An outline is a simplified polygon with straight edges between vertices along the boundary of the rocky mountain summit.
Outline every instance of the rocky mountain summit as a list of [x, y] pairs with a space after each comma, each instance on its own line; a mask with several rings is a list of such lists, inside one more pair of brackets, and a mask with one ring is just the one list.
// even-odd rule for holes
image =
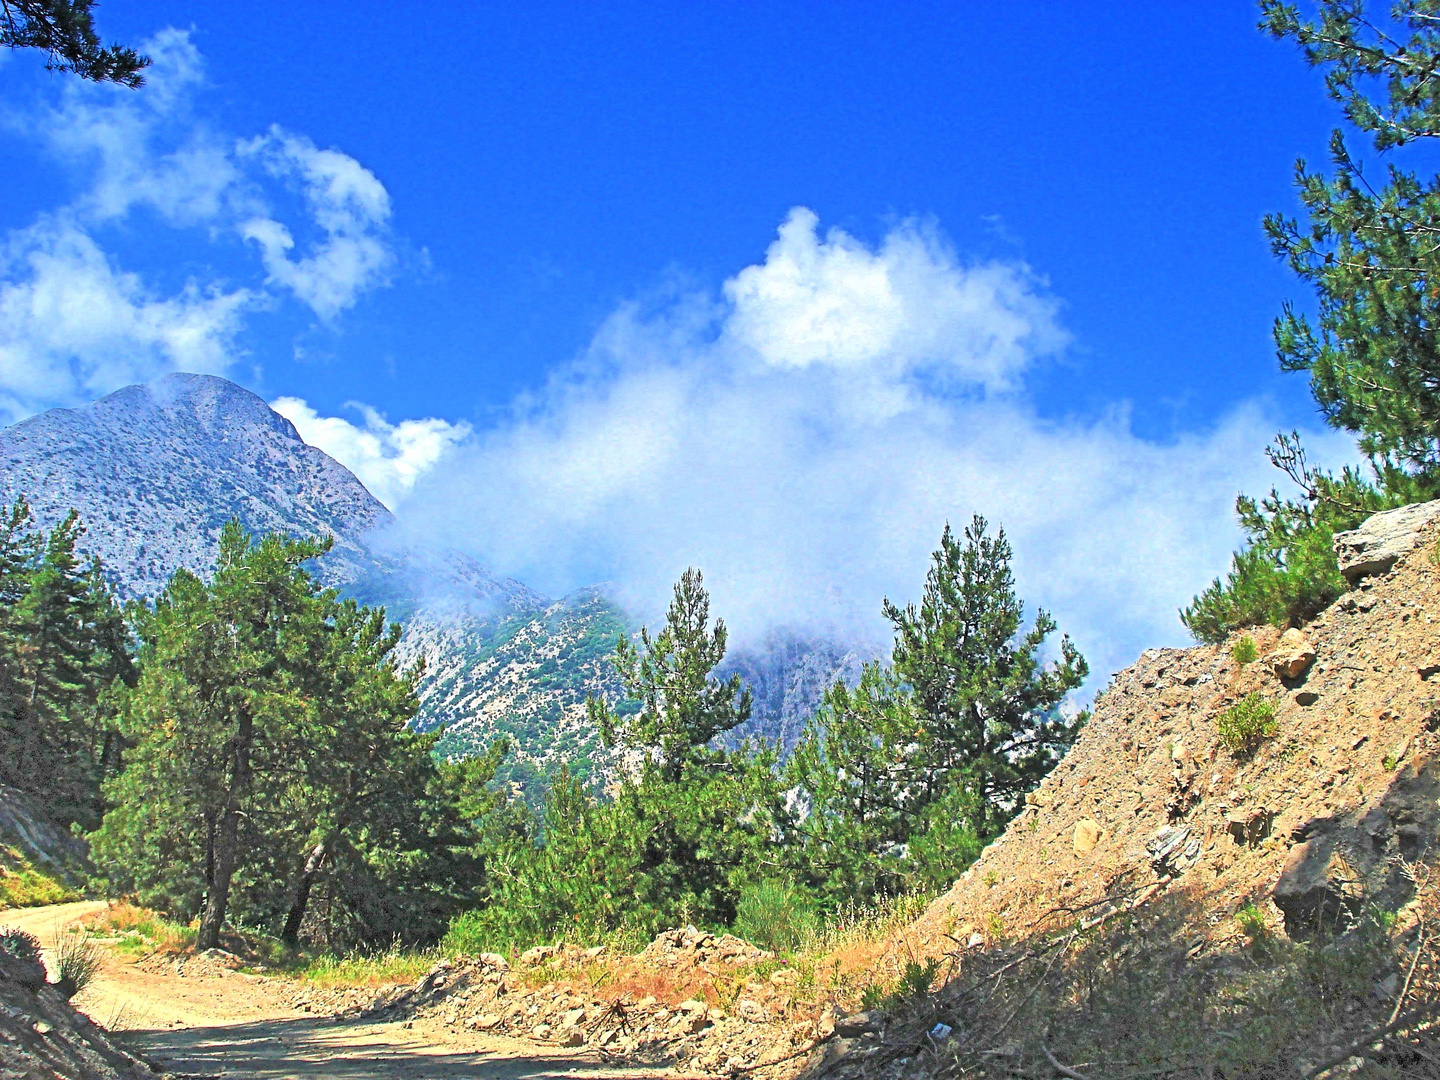
[[173, 374], [147, 386], [127, 387], [83, 408], [51, 410], [0, 431], [0, 499], [28, 498], [38, 521], [50, 526], [74, 508], [87, 529], [80, 549], [101, 558], [122, 597], [153, 596], [178, 566], [201, 570], [213, 566], [220, 530], [233, 517], [254, 532], [282, 531], [294, 535], [334, 535], [337, 546], [323, 567], [326, 580], [345, 585], [384, 570], [361, 538], [391, 521], [391, 514], [343, 465], [302, 441], [293, 426], [257, 396], [225, 380], [209, 376]]
[[[365, 603], [380, 604], [406, 628], [399, 654], [405, 662], [425, 660], [420, 728], [445, 728], [440, 750], [459, 754], [483, 749], [500, 736], [509, 737], [524, 780], [568, 761], [583, 776], [604, 756], [585, 720], [584, 700], [592, 692], [614, 697], [619, 690], [607, 660], [618, 636], [637, 629], [628, 613], [603, 589], [587, 588], [557, 600], [496, 574], [459, 551], [414, 546], [397, 539], [394, 517], [344, 465], [303, 441], [292, 424], [251, 392], [218, 377], [174, 373], [148, 385], [123, 388], [83, 408], [51, 410], [0, 431], [0, 500], [25, 495], [40, 525], [50, 528], [75, 508], [85, 528], [80, 551], [99, 557], [122, 598], [151, 598], [179, 566], [206, 575], [213, 568], [221, 529], [233, 517], [255, 534], [277, 531], [294, 536], [333, 536], [335, 548], [316, 565], [320, 579]], [[788, 638], [736, 659], [737, 668], [758, 681], [757, 710], [747, 732], [781, 739], [788, 747], [827, 684], [859, 665], [844, 649]]]

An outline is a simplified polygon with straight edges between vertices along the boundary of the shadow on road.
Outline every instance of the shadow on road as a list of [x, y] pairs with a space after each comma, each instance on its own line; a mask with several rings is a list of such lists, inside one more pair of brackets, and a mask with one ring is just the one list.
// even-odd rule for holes
[[487, 1080], [545, 1080], [564, 1077], [659, 1077], [659, 1072], [610, 1068], [583, 1057], [540, 1051], [519, 1043], [497, 1043], [487, 1050], [433, 1042], [420, 1030], [395, 1025], [307, 1018], [168, 1030], [134, 1030], [126, 1033], [127, 1044], [171, 1073], [191, 1077], [231, 1077], [258, 1080], [444, 1080], [483, 1077]]

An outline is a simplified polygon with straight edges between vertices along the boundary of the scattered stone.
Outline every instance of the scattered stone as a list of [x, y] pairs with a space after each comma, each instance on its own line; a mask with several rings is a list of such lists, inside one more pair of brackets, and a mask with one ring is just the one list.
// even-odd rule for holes
[[520, 962], [528, 966], [540, 965], [555, 957], [557, 951], [554, 945], [538, 945], [521, 954]]
[[1270, 835], [1273, 823], [1274, 814], [1266, 808], [1262, 807], [1232, 814], [1226, 818], [1226, 828], [1237, 844], [1253, 848]]
[[1197, 859], [1201, 852], [1202, 844], [1200, 838], [1193, 836], [1190, 827], [1166, 825], [1145, 845], [1153, 868], [1157, 875], [1174, 877], [1179, 875]]
[[1315, 704], [1319, 699], [1319, 695], [1312, 691], [1300, 691], [1295, 694], [1294, 699], [1298, 705], [1305, 707]]
[[844, 1039], [856, 1038], [869, 1033], [879, 1032], [883, 1026], [883, 1014], [874, 1010], [864, 1011], [840, 1018], [835, 1021], [835, 1034]]

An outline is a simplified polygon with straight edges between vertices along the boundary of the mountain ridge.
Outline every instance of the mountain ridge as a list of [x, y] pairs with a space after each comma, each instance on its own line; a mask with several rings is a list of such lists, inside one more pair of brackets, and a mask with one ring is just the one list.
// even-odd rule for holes
[[[304, 442], [294, 425], [252, 392], [213, 375], [171, 374], [151, 384], [126, 387], [80, 408], [51, 410], [0, 430], [0, 499], [28, 498], [37, 523], [49, 529], [75, 508], [85, 529], [76, 548], [99, 558], [118, 595], [125, 599], [152, 599], [179, 566], [205, 576], [213, 570], [221, 528], [234, 517], [255, 534], [277, 531], [294, 536], [333, 535], [335, 547], [314, 566], [318, 579], [363, 603], [382, 605], [405, 629], [396, 657], [405, 665], [424, 660], [417, 728], [441, 732], [440, 753], [466, 755], [506, 736], [524, 775], [540, 777], [564, 762], [583, 775], [614, 766], [585, 717], [585, 697], [595, 693], [617, 701], [621, 688], [607, 660], [618, 636], [635, 632], [637, 624], [604, 586], [587, 586], [556, 599], [490, 570], [462, 552], [404, 543], [392, 514], [343, 464]], [[762, 647], [733, 653], [724, 670], [739, 671], [756, 688], [756, 716], [737, 734], [775, 739], [787, 752], [829, 683], [858, 676], [859, 654], [834, 644], [774, 633]]]

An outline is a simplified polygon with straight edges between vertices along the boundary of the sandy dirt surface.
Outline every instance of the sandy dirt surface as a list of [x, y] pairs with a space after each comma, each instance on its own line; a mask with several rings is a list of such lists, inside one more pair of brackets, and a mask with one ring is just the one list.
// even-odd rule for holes
[[[128, 958], [111, 954], [96, 982], [75, 999], [74, 1005], [168, 1073], [188, 1077], [254, 1078], [258, 1080], [447, 1080], [460, 1077], [511, 1080], [582, 1077], [622, 1080], [677, 1080], [674, 1069], [609, 1068], [592, 1054], [454, 1030], [446, 1025], [419, 1020], [412, 1023], [337, 1020], [303, 1013], [288, 1005], [284, 984], [277, 979], [237, 972], [214, 975], [182, 975], [144, 971]], [[87, 901], [40, 908], [0, 911], [0, 924], [31, 932], [48, 948], [64, 927], [105, 909], [105, 903]]]

